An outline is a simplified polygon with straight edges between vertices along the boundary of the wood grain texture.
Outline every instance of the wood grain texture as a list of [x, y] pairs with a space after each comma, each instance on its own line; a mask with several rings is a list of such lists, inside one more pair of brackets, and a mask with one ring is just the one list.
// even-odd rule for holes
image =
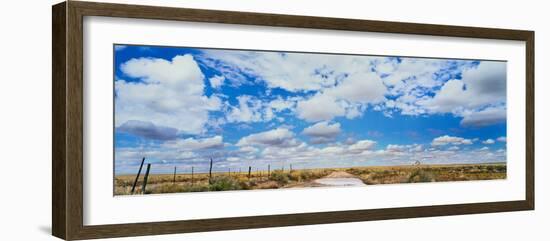
[[427, 24], [351, 19], [334, 18], [326, 17], [304, 16], [274, 14], [243, 12], [177, 8], [153, 6], [115, 4], [88, 2], [73, 2], [72, 3], [82, 9], [83, 14], [89, 16], [102, 16], [183, 21], [238, 24], [249, 25], [307, 28], [337, 30], [360, 31], [422, 35], [443, 36], [516, 40], [525, 40], [531, 31], [488, 28]]
[[411, 218], [454, 215], [501, 212], [508, 211], [518, 211], [530, 209], [525, 201], [512, 201], [508, 202], [432, 206], [363, 210], [356, 210], [332, 212], [326, 212], [280, 215], [276, 215], [245, 217], [179, 221], [126, 224], [105, 225], [93, 226], [85, 226], [78, 238], [84, 239], [148, 235], [198, 232], [241, 229], [276, 227], [302, 225], [366, 221]]
[[[530, 31], [407, 23], [300, 16], [220, 11], [144, 6], [70, 1], [53, 6], [52, 80], [53, 84], [52, 183], [52, 231], [55, 236], [68, 240], [209, 231], [299, 225], [304, 225], [421, 217], [528, 210], [534, 209], [534, 32]], [[219, 23], [323, 29], [442, 36], [526, 41], [526, 86], [527, 102], [526, 117], [526, 200], [515, 200], [500, 202], [448, 205], [326, 212], [194, 220], [89, 226], [83, 226], [83, 56], [83, 16], [100, 16]]]
[[65, 97], [66, 89], [66, 77], [65, 73], [66, 59], [66, 39], [65, 2], [52, 6], [52, 234], [61, 238], [66, 238], [66, 188], [66, 180], [65, 137], [66, 132], [65, 111], [66, 101]]
[[77, 239], [83, 227], [83, 23], [83, 16], [78, 5], [69, 1], [67, 7], [67, 64], [66, 69], [67, 73], [66, 90], [67, 101], [66, 108], [66, 135], [67, 147], [66, 151], [67, 185], [67, 239]]
[[535, 132], [535, 81], [534, 77], [535, 69], [535, 32], [530, 32], [525, 40], [526, 42], [526, 117], [526, 154], [525, 158], [526, 166], [526, 201], [529, 205], [531, 210], [534, 210], [535, 206]]

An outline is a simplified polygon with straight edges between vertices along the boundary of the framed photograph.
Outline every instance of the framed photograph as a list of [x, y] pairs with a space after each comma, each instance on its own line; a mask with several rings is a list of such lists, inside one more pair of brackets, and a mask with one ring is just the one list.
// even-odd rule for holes
[[52, 225], [53, 235], [68, 240], [284, 226], [527, 210], [534, 210], [534, 32], [530, 31], [237, 12], [69, 1], [53, 6], [53, 136]]

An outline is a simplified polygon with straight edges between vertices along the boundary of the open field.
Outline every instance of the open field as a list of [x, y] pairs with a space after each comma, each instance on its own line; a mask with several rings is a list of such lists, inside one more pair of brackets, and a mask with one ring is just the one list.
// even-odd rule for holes
[[[357, 167], [345, 168], [304, 169], [288, 171], [276, 170], [270, 171], [269, 176], [267, 171], [259, 171], [248, 173], [225, 172], [213, 173], [211, 178], [208, 173], [177, 174], [174, 181], [174, 174], [151, 174], [148, 178], [145, 194], [216, 191], [290, 188], [307, 187], [345, 186], [357, 186], [383, 184], [435, 182], [482, 180], [506, 179], [506, 163], [495, 163], [493, 164], [467, 164], [443, 165], [395, 166]], [[115, 195], [130, 195], [136, 175], [120, 175], [115, 177]], [[142, 194], [143, 173], [136, 186], [134, 194]]]

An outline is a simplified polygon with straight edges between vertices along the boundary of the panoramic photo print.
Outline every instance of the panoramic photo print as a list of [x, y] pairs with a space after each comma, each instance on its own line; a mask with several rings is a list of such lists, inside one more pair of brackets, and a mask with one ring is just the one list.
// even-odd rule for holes
[[429, 58], [421, 57], [364, 55], [177, 47], [114, 44], [113, 48], [114, 60], [114, 195], [127, 195], [242, 190], [331, 187], [366, 187], [370, 185], [506, 179], [507, 162], [506, 141], [506, 61]]

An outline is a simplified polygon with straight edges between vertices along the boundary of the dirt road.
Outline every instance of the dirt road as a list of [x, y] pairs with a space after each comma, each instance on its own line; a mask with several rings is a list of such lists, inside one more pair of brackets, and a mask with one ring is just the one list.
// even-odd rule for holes
[[362, 180], [349, 173], [342, 171], [337, 171], [327, 175], [327, 176], [313, 181], [314, 183], [319, 184], [323, 186], [366, 186], [366, 184], [364, 184]]

